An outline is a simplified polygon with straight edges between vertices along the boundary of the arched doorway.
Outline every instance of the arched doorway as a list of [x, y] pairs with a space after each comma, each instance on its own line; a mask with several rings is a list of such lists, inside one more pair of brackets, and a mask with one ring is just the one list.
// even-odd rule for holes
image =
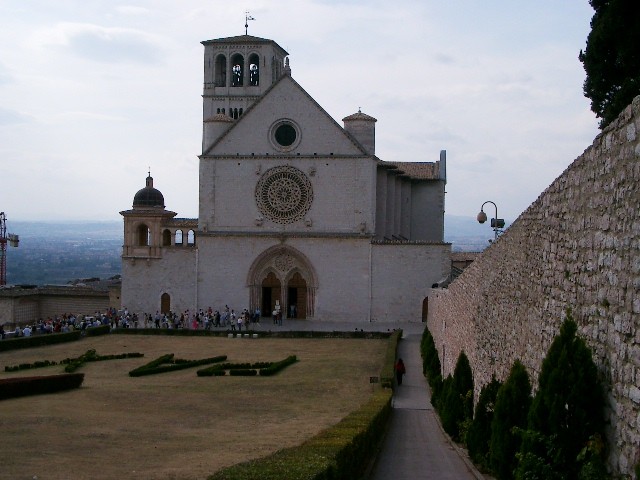
[[316, 293], [318, 288], [315, 270], [306, 256], [294, 248], [287, 245], [276, 245], [262, 252], [254, 261], [248, 272], [247, 283], [250, 289], [250, 304], [252, 309], [259, 305], [263, 316], [270, 316], [278, 301], [283, 315], [287, 319], [293, 316], [298, 319], [313, 318], [315, 309]]
[[161, 307], [160, 309], [161, 313], [165, 314], [170, 312], [171, 305], [170, 304], [170, 295], [167, 293], [163, 293], [161, 296]]
[[295, 272], [293, 276], [289, 280], [287, 286], [287, 306], [288, 318], [293, 318], [306, 319], [307, 294], [307, 284], [306, 282], [299, 272]]
[[262, 282], [261, 309], [263, 316], [271, 316], [271, 314], [275, 309], [277, 305], [282, 305], [282, 293], [281, 282], [273, 272], [269, 272]]

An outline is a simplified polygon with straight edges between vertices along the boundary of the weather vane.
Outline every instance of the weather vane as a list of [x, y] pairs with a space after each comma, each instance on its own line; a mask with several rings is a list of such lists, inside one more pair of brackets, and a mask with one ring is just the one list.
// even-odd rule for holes
[[255, 21], [255, 18], [250, 15], [249, 12], [250, 11], [245, 11], [245, 35], [248, 35], [248, 21]]

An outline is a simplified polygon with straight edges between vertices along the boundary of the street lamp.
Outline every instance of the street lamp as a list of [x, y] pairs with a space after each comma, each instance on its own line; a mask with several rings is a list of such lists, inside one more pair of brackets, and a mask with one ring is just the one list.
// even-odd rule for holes
[[490, 224], [494, 231], [494, 240], [496, 240], [504, 227], [505, 223], [504, 219], [498, 218], [497, 205], [492, 201], [485, 201], [482, 205], [480, 211], [477, 216], [477, 221], [481, 224], [485, 223], [488, 217], [484, 211], [483, 208], [487, 203], [491, 203], [495, 208], [495, 217], [491, 219], [491, 223]]

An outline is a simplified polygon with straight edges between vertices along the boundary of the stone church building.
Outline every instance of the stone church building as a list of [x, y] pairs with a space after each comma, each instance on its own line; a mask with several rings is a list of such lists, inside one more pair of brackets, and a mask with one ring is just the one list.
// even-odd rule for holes
[[180, 218], [165, 207], [164, 198], [149, 175], [144, 188], [136, 192], [131, 209], [120, 212], [124, 218], [124, 243], [122, 257], [122, 305], [135, 312], [175, 311], [229, 307], [236, 310], [260, 308], [265, 317], [278, 307], [284, 316], [329, 321], [381, 322], [422, 320], [426, 314], [427, 296], [431, 286], [446, 279], [450, 272], [450, 244], [444, 243], [444, 203], [446, 176], [445, 151], [433, 162], [386, 162], [375, 156], [375, 118], [359, 111], [344, 118], [341, 126], [291, 77], [288, 53], [273, 40], [246, 35], [203, 41], [204, 48], [203, 133], [202, 153], [199, 157], [199, 210], [197, 219]]

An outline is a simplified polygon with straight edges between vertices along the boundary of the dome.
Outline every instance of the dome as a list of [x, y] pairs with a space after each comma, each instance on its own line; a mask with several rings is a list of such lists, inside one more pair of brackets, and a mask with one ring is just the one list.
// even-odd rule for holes
[[164, 208], [165, 207], [163, 194], [159, 190], [153, 187], [153, 178], [149, 175], [146, 180], [146, 187], [140, 190], [135, 194], [133, 202], [133, 208], [159, 207]]

